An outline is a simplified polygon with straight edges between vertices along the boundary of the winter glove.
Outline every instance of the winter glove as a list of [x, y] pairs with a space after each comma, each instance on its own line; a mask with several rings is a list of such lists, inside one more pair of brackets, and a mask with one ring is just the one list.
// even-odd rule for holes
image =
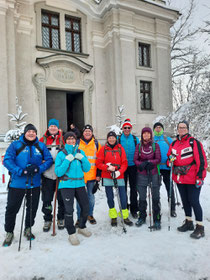
[[115, 178], [118, 178], [120, 175], [120, 171], [115, 171]]
[[99, 186], [99, 182], [97, 180], [94, 185], [92, 190], [92, 194], [94, 194], [98, 191], [96, 190], [100, 190]]
[[66, 159], [70, 162], [72, 162], [74, 160], [74, 156], [71, 154], [68, 155], [64, 158]]
[[153, 169], [154, 168], [154, 164], [150, 162], [149, 161], [145, 167], [146, 170], [149, 171]]
[[23, 174], [30, 176], [32, 176], [36, 175], [39, 171], [39, 167], [37, 165], [33, 164], [31, 165], [29, 165], [24, 169]]
[[115, 166], [109, 165], [107, 169], [109, 171], [114, 172], [115, 170]]
[[146, 161], [142, 163], [138, 166], [138, 168], [141, 172], [142, 171], [143, 171], [148, 163], [148, 161]]
[[197, 179], [196, 182], [195, 186], [197, 187], [195, 188], [201, 188], [204, 182], [202, 179]]
[[176, 160], [176, 156], [172, 154], [169, 156], [169, 161], [170, 163], [175, 161]]
[[80, 153], [76, 153], [75, 158], [76, 159], [81, 161], [82, 160], [84, 156]]

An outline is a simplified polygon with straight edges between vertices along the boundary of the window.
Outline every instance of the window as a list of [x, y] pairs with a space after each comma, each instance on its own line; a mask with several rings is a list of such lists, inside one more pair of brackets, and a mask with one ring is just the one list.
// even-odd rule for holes
[[152, 99], [151, 101], [152, 93], [152, 83], [147, 81], [140, 81], [140, 97], [141, 109], [144, 110], [152, 110]]
[[42, 11], [42, 21], [41, 19], [42, 25], [42, 46], [44, 47], [56, 49], [60, 49], [60, 38], [59, 25], [59, 15], [57, 14], [45, 11]]
[[79, 53], [81, 52], [81, 28], [80, 19], [67, 16], [65, 16], [65, 30], [66, 46], [66, 50]]
[[138, 48], [138, 54], [139, 66], [150, 67], [151, 67], [150, 56], [150, 45], [148, 44], [139, 43]]

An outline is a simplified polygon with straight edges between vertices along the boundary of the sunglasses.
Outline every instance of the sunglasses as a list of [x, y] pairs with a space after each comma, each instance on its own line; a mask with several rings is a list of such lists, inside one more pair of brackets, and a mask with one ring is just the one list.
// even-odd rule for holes
[[122, 129], [126, 129], [130, 130], [132, 128], [130, 127], [125, 127]]

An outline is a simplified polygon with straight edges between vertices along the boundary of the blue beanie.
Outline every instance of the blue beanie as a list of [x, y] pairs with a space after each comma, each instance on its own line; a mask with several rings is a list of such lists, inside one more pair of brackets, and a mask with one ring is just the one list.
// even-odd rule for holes
[[52, 125], [54, 125], [58, 127], [59, 129], [59, 121], [55, 119], [50, 119], [48, 125], [48, 127]]

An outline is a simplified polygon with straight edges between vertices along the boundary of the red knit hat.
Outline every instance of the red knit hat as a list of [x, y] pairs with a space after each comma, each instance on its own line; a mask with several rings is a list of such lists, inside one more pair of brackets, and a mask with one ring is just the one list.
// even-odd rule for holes
[[126, 126], [130, 126], [132, 128], [131, 120], [129, 119], [125, 119], [125, 120], [122, 125], [122, 128]]

